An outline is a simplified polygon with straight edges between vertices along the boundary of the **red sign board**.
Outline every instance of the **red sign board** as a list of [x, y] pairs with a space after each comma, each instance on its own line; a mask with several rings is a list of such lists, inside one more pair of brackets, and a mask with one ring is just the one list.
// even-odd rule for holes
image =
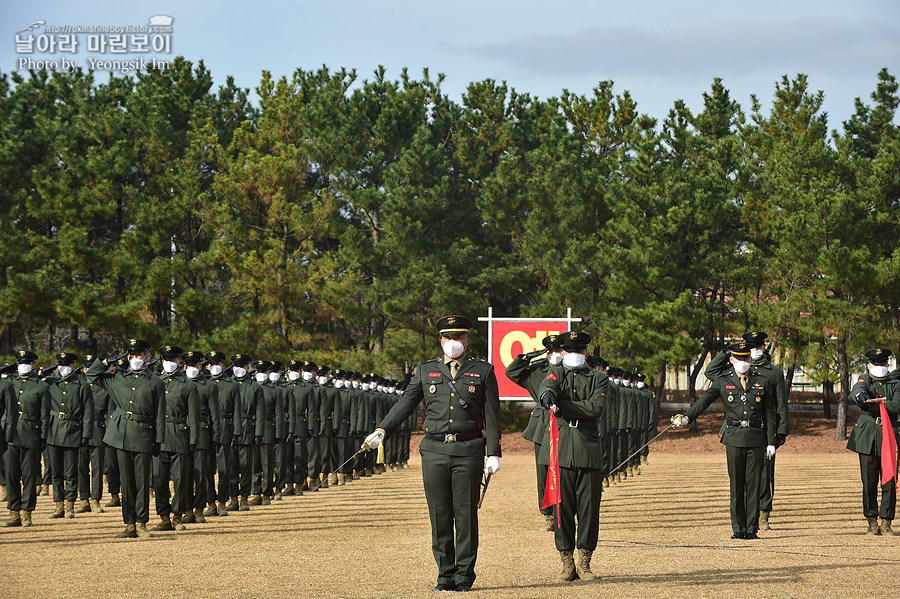
[[543, 321], [535, 320], [523, 321], [491, 319], [489, 322], [491, 343], [489, 360], [494, 366], [498, 382], [500, 397], [510, 399], [520, 398], [524, 400], [532, 399], [527, 390], [511, 381], [506, 377], [505, 370], [518, 354], [526, 353], [543, 348], [542, 341], [545, 337], [551, 334], [559, 334], [567, 330], [567, 322], [558, 320], [549, 320]]

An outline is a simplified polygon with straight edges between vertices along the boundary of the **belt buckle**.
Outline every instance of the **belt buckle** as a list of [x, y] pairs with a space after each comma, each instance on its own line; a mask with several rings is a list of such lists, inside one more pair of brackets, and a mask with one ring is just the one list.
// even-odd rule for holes
[[882, 418], [879, 416], [880, 417], [876, 417], [875, 422], [877, 425], [881, 425], [882, 423]]
[[64, 412], [58, 412], [58, 419], [65, 419], [66, 415], [66, 413]]
[[23, 411], [19, 411], [18, 413], [20, 418], [22, 418], [24, 416], [24, 412]]
[[740, 421], [740, 425], [742, 428], [746, 428], [749, 427], [749, 423], [750, 424], [748, 420], [742, 420]]
[[578, 428], [579, 419], [577, 419], [573, 421], [569, 421], [568, 424], [569, 428]]
[[133, 418], [133, 412], [129, 411], [126, 411], [125, 414], [126, 419], [128, 420], [132, 420]]
[[458, 436], [454, 433], [446, 433], [444, 436], [444, 443], [455, 442], [456, 442], [456, 436]]

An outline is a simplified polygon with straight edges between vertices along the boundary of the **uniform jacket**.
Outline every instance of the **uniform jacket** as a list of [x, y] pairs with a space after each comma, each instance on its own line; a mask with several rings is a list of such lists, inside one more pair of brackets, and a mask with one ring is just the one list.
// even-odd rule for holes
[[235, 377], [231, 379], [238, 389], [238, 403], [235, 408], [236, 419], [234, 426], [234, 433], [238, 438], [238, 444], [249, 445], [254, 443], [257, 436], [262, 437], [265, 423], [265, 407], [262, 397], [262, 389], [256, 381], [246, 376], [242, 378]]
[[317, 381], [312, 380], [305, 383], [308, 387], [306, 394], [307, 402], [307, 422], [308, 432], [310, 436], [317, 436], [322, 427], [321, 410], [321, 401], [322, 397], [319, 391], [320, 386]]
[[[763, 376], [768, 380], [770, 385], [774, 388], [776, 403], [776, 419], [774, 428], [777, 434], [786, 435], [790, 433], [788, 394], [786, 386], [784, 372], [779, 368], [773, 365], [767, 357], [763, 357], [753, 361], [748, 374]], [[704, 372], [705, 376], [711, 380], [718, 376], [722, 376], [733, 370], [726, 353], [722, 351], [711, 359]]]
[[199, 392], [196, 384], [188, 379], [184, 373], [183, 369], [180, 368], [170, 375], [166, 375], [162, 378], [165, 389], [165, 436], [162, 446], [162, 451], [183, 454], [189, 453], [190, 445], [197, 446], [200, 432], [201, 420]]
[[538, 390], [549, 366], [546, 359], [531, 362], [521, 354], [515, 358], [506, 369], [506, 376], [517, 385], [527, 390], [533, 399], [538, 405], [533, 409], [528, 422], [522, 434], [523, 438], [539, 445], [542, 444], [549, 428], [549, 412], [541, 406]]
[[481, 432], [483, 428], [486, 436], [467, 441], [447, 443], [426, 438], [421, 441], [420, 451], [447, 455], [464, 456], [501, 456], [498, 386], [493, 366], [485, 361], [463, 356], [457, 360], [461, 365], [453, 383], [468, 407], [462, 407], [457, 396], [450, 388], [451, 377], [448, 365], [440, 358], [417, 366], [412, 378], [400, 399], [378, 425], [389, 435], [414, 412], [421, 401], [425, 403], [425, 418], [423, 426], [426, 433], [466, 433]]
[[262, 403], [264, 407], [264, 416], [263, 443], [272, 444], [285, 438], [286, 419], [285, 416], [285, 395], [281, 386], [272, 383], [268, 380], [262, 383], [257, 383], [262, 390]]
[[113, 372], [98, 358], [88, 369], [86, 375], [89, 381], [109, 394], [107, 423], [104, 442], [111, 447], [122, 450], [145, 453], [152, 453], [153, 443], [163, 443], [165, 435], [165, 387], [161, 379], [145, 367], [139, 371], [113, 367]]
[[92, 405], [93, 423], [89, 445], [93, 447], [104, 447], [103, 439], [106, 431], [106, 424], [110, 399], [108, 392], [97, 384], [84, 380], [83, 384], [87, 386], [91, 394], [92, 400]]
[[348, 438], [350, 435], [350, 428], [352, 395], [351, 390], [346, 387], [337, 390], [337, 395], [334, 406], [333, 417], [333, 423], [337, 432], [337, 437], [342, 438]]
[[53, 376], [47, 379], [50, 395], [49, 420], [49, 429], [46, 440], [48, 444], [60, 447], [75, 448], [80, 447], [82, 438], [91, 439], [93, 427], [93, 397], [88, 383], [84, 382], [78, 377], [77, 372], [73, 371], [70, 375], [62, 379]]
[[235, 433], [235, 423], [237, 419], [237, 411], [240, 402], [238, 385], [228, 378], [220, 375], [219, 377], [209, 377], [208, 383], [217, 389], [213, 397], [216, 404], [216, 409], [211, 411], [213, 418], [218, 421], [213, 427], [214, 442], [223, 445], [229, 445]]
[[220, 428], [222, 419], [219, 413], [218, 392], [218, 385], [209, 379], [201, 372], [195, 379], [187, 379], [197, 386], [199, 402], [199, 429], [197, 433], [197, 441], [196, 445], [198, 449], [210, 451], [214, 450], [214, 445], [221, 436]]
[[[739, 377], [732, 368], [730, 374], [715, 378], [710, 386], [688, 410], [686, 414], [690, 420], [694, 420], [716, 400], [722, 400], [726, 422], [722, 429], [721, 441], [725, 446], [742, 447], [755, 447], [774, 445], [775, 428], [771, 425], [775, 420], [775, 391], [765, 376], [748, 374], [747, 390], [742, 387]], [[764, 428], [729, 426], [727, 421], [762, 421]]]
[[12, 397], [9, 401], [10, 408], [6, 416], [6, 439], [9, 445], [25, 449], [40, 450], [41, 441], [46, 439], [49, 429], [49, 416], [50, 396], [48, 384], [41, 381], [36, 372], [32, 372], [25, 376], [16, 374], [12, 375], [7, 379], [11, 387]]
[[[560, 468], [585, 468], [601, 470], [603, 466], [602, 446], [598, 430], [598, 422], [607, 406], [609, 381], [606, 374], [586, 367], [570, 370], [561, 366], [550, 367], [539, 389], [540, 396], [550, 390], [556, 398], [556, 403], [559, 409], [556, 415], [559, 436], [558, 455]], [[538, 460], [541, 464], [549, 464], [550, 443], [543, 443]]]
[[[846, 448], [861, 454], [872, 455], [881, 455], [882, 429], [880, 414], [880, 407], [878, 403], [870, 403], [861, 409], [861, 414], [850, 434]], [[855, 398], [859, 392], [866, 391], [870, 398], [885, 397], [884, 403], [888, 413], [892, 417], [895, 436], [900, 435], [900, 425], [898, 425], [898, 415], [900, 415], [900, 381], [889, 377], [877, 379], [867, 372], [858, 377], [850, 392], [851, 398]]]
[[335, 404], [339, 399], [339, 390], [333, 386], [333, 382], [329, 381], [327, 383], [318, 387], [317, 391], [320, 399], [319, 410], [319, 424], [320, 428], [317, 432], [322, 434], [326, 437], [333, 437], [335, 433], [335, 429], [337, 424], [334, 419], [335, 413]]
[[306, 439], [308, 434], [308, 399], [311, 387], [308, 383], [299, 379], [295, 381], [288, 382], [288, 431], [293, 432], [296, 438], [301, 439]]

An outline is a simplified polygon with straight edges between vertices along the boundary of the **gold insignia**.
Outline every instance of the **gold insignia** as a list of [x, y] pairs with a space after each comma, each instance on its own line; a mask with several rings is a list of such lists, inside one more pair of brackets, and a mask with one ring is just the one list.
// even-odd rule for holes
[[22, 357], [26, 356], [25, 355], [25, 351], [24, 350], [20, 350], [19, 352], [19, 356]]
[[759, 403], [761, 402], [761, 396], [757, 396], [756, 398], [756, 402]]
[[136, 343], [136, 339], [130, 339], [129, 342], [130, 345], [135, 345]]
[[167, 346], [169, 345], [165, 346], [165, 351], [171, 351], [171, 346]]
[[881, 355], [883, 352], [883, 350], [881, 349], [877, 349], [876, 354], [877, 355]]
[[429, 388], [429, 392], [432, 394], [436, 393], [436, 387], [433, 383]]
[[730, 394], [729, 394], [727, 398], [728, 403], [729, 402], [733, 402], [734, 400], [734, 396]]
[[454, 317], [449, 317], [447, 321], [448, 324], [451, 325], [455, 324], [456, 320], [456, 318]]
[[476, 389], [477, 388], [473, 385], [470, 385], [468, 388], [469, 393], [475, 393]]

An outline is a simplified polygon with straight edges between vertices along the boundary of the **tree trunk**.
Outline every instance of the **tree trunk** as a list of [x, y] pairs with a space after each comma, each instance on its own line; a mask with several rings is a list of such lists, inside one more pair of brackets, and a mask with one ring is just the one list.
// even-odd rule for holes
[[[688, 386], [688, 394], [689, 404], [692, 405], [696, 399], [696, 390], [695, 388], [696, 380], [705, 363], [708, 354], [708, 350], [704, 350], [696, 364], [692, 369], [690, 374]], [[697, 426], [695, 421], [691, 421], [689, 424], [689, 430], [692, 432], [697, 432]]]
[[831, 418], [831, 405], [834, 395], [834, 385], [832, 381], [828, 380], [823, 382], [823, 414], [824, 418], [829, 419]]
[[835, 440], [839, 441], [843, 441], [847, 440], [847, 432], [846, 434], [849, 390], [849, 367], [846, 346], [846, 334], [842, 333], [838, 335], [837, 344], [837, 352], [841, 391], [838, 406]]

